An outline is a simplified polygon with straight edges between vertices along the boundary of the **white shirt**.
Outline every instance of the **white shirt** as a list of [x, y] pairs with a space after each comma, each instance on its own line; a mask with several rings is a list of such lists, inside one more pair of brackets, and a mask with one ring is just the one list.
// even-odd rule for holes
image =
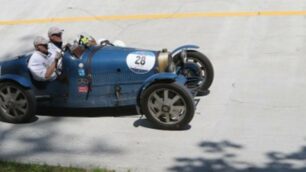
[[51, 42], [49, 42], [48, 45], [48, 51], [50, 55], [50, 58], [54, 60], [54, 59], [56, 56], [56, 54], [61, 52], [61, 49], [59, 48]]
[[[56, 45], [51, 42], [49, 42], [48, 45], [48, 50], [50, 58], [51, 59], [54, 61], [55, 57], [56, 57], [57, 53], [61, 53], [62, 50], [56, 46]], [[59, 59], [58, 63], [57, 64], [57, 69], [62, 69], [62, 59]], [[58, 71], [57, 71], [58, 73], [60, 72]]]
[[[50, 67], [54, 60], [54, 57], [52, 60], [51, 56], [48, 55], [48, 56], [38, 51], [35, 51], [30, 58], [29, 62], [28, 63], [28, 67], [30, 70], [34, 79], [40, 81], [46, 81], [45, 75], [48, 67]], [[56, 75], [55, 72], [54, 72], [49, 80], [53, 80], [56, 79]]]

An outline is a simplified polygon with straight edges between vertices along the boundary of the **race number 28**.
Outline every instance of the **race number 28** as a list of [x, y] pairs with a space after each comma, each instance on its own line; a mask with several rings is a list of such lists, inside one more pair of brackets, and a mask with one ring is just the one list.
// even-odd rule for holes
[[129, 53], [126, 58], [126, 62], [129, 69], [133, 72], [139, 74], [144, 74], [152, 70], [155, 64], [156, 60], [155, 54], [153, 52], [147, 51], [136, 51]]
[[136, 59], [135, 64], [140, 65], [145, 65], [146, 61], [146, 57], [144, 56], [136, 56]]

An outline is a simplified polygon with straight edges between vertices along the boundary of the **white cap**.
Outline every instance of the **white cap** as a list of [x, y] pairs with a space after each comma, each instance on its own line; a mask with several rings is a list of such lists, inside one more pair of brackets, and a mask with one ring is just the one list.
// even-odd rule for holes
[[64, 30], [58, 27], [51, 27], [50, 29], [49, 27], [48, 35], [49, 37], [53, 35], [54, 34], [58, 34], [63, 32]]
[[34, 40], [33, 45], [34, 43], [34, 47], [35, 46], [42, 44], [48, 44], [49, 41], [45, 38], [41, 36], [37, 36]]

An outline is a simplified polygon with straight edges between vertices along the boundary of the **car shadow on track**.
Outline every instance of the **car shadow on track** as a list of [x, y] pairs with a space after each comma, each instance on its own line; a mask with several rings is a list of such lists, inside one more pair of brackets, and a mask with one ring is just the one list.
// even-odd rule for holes
[[[149, 121], [144, 117], [142, 117], [135, 121], [133, 125], [137, 128], [137, 127], [141, 127], [153, 129], [159, 129], [155, 127], [154, 127], [150, 121]], [[188, 125], [184, 128], [180, 129], [180, 131], [188, 130], [191, 129], [191, 125]], [[161, 128], [160, 130], [162, 130]]]
[[37, 121], [39, 121], [39, 116], [62, 117], [67, 117], [86, 118], [107, 117], [123, 117], [134, 116], [138, 117], [137, 112], [134, 106], [129, 106], [117, 108], [57, 108], [45, 107], [41, 106], [37, 108], [36, 115], [28, 121], [20, 123], [22, 124], [33, 123]]
[[137, 115], [137, 112], [134, 106], [125, 106], [127, 107], [113, 108], [57, 108], [43, 107], [39, 107], [37, 110], [37, 114], [41, 115], [42, 116], [46, 116], [65, 117], [111, 117], [117, 117], [130, 116]]
[[[37, 111], [38, 116], [42, 116], [61, 117], [66, 117], [87, 118], [108, 117], [134, 117], [136, 120], [133, 124], [134, 127], [142, 127], [152, 129], [157, 129], [143, 116], [137, 115], [137, 110], [136, 112], [135, 106], [125, 106], [127, 107], [107, 108], [57, 108], [43, 107], [39, 107]], [[34, 117], [36, 118], [32, 120], [28, 123], [34, 122], [38, 120], [38, 117]]]
[[[60, 117], [67, 117], [86, 118], [107, 117], [133, 117], [136, 119], [132, 126], [137, 127], [135, 128], [142, 127], [152, 129], [159, 129], [153, 126], [152, 123], [143, 116], [137, 115], [136, 107], [132, 106], [125, 106], [127, 107], [113, 108], [57, 108], [43, 107], [39, 107], [37, 111], [38, 116], [43, 116]], [[188, 125], [184, 128], [180, 130], [189, 130], [192, 126]], [[29, 121], [29, 123], [34, 122], [38, 120], [38, 117], [36, 117], [32, 119], [34, 120]]]

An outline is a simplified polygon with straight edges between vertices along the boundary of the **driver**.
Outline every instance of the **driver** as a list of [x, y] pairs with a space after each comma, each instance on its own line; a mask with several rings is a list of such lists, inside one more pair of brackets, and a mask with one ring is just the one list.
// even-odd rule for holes
[[33, 44], [34, 42], [35, 51], [30, 58], [28, 65], [28, 69], [29, 68], [32, 75], [35, 80], [42, 81], [55, 80], [56, 78], [56, 73], [55, 75], [56, 68], [58, 61], [61, 57], [60, 53], [56, 53], [56, 55], [52, 59], [48, 51], [48, 40], [43, 37], [39, 36], [37, 36], [34, 40]]
[[[62, 53], [63, 51], [63, 47], [62, 34], [64, 31], [64, 30], [58, 27], [57, 27], [54, 26], [49, 28], [48, 33], [49, 40], [48, 47], [49, 55], [51, 59], [54, 59], [58, 53]], [[61, 75], [62, 64], [61, 59], [60, 59], [58, 63], [56, 73], [59, 75]]]
[[62, 40], [62, 34], [64, 30], [60, 28], [56, 27], [53, 27], [49, 28], [48, 32], [48, 36], [50, 41], [49, 43], [48, 50], [52, 59], [53, 58], [57, 55], [56, 54], [61, 52], [62, 50], [63, 41]]

